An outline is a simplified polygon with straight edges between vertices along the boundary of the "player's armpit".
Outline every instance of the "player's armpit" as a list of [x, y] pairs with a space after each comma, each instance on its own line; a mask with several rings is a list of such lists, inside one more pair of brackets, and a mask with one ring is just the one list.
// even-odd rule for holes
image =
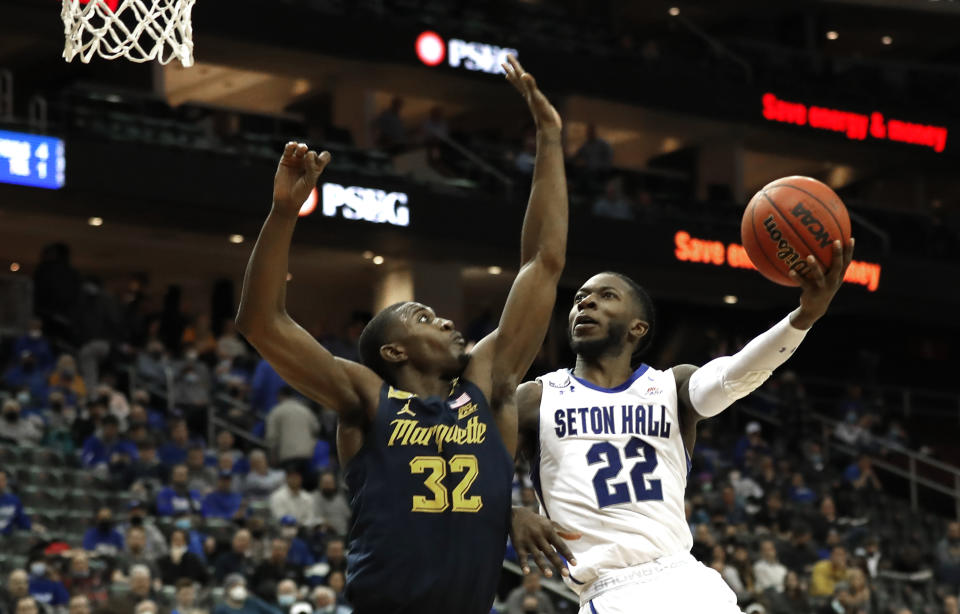
[[344, 416], [363, 417], [372, 415], [376, 407], [382, 380], [372, 371], [362, 365], [335, 357], [311, 335], [286, 315], [279, 319], [266, 330], [244, 331], [244, 335], [263, 357], [285, 381], [304, 395]]
[[518, 431], [519, 439], [517, 448], [518, 452], [529, 456], [536, 447], [539, 436], [538, 432], [540, 404], [542, 393], [542, 385], [538, 380], [522, 383], [517, 389], [516, 398], [518, 418]]

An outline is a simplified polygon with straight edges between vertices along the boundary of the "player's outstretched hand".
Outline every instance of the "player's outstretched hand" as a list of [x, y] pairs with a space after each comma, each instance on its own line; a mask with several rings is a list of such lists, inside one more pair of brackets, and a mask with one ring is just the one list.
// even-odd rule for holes
[[572, 565], [577, 565], [572, 553], [563, 539], [574, 540], [581, 538], [580, 534], [565, 529], [555, 522], [524, 507], [514, 507], [512, 517], [511, 538], [524, 574], [530, 573], [529, 558], [532, 555], [545, 576], [549, 577], [553, 575], [551, 564], [561, 571], [561, 575], [568, 576], [569, 572], [561, 556]]
[[539, 89], [533, 76], [524, 70], [516, 58], [512, 55], [507, 55], [507, 62], [502, 64], [508, 81], [522, 94], [527, 102], [533, 116], [538, 130], [554, 130], [558, 132], [563, 125], [559, 114], [543, 93]]
[[324, 151], [320, 153], [310, 150], [304, 143], [289, 142], [285, 147], [275, 176], [273, 200], [274, 207], [282, 213], [296, 215], [316, 184], [318, 178], [332, 158], [329, 152]]
[[794, 327], [802, 329], [809, 328], [814, 322], [825, 314], [835, 294], [842, 284], [846, 272], [853, 258], [854, 246], [853, 237], [843, 246], [840, 240], [833, 241], [833, 255], [830, 269], [825, 274], [812, 255], [808, 257], [808, 262], [811, 266], [809, 274], [805, 277], [798, 274], [793, 270], [789, 271], [791, 278], [798, 282], [802, 290], [800, 301], [800, 308], [795, 316], [791, 318], [791, 322]]

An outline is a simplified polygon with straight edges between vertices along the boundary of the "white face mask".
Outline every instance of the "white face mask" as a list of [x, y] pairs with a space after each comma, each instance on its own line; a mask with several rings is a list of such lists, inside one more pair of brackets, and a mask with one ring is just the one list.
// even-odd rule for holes
[[231, 600], [235, 602], [242, 602], [246, 600], [247, 596], [247, 589], [242, 585], [237, 585], [230, 589], [228, 595]]

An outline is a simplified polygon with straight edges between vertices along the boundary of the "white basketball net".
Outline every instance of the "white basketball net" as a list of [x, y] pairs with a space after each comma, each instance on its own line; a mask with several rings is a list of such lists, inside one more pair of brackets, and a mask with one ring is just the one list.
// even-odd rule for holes
[[95, 54], [111, 60], [123, 57], [137, 63], [155, 60], [164, 65], [177, 58], [185, 68], [193, 65], [193, 49], [191, 13], [195, 0], [83, 0], [62, 0], [62, 17], [65, 33], [64, 59], [71, 62], [76, 55], [87, 64]]

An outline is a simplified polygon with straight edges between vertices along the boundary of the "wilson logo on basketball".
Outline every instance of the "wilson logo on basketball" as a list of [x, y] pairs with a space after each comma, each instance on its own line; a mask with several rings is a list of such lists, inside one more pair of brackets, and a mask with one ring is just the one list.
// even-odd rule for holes
[[802, 201], [797, 203], [791, 212], [818, 242], [821, 248], [827, 247], [831, 242], [831, 237], [817, 217], [809, 210], [805, 208]]
[[805, 276], [809, 269], [809, 266], [795, 248], [784, 238], [775, 221], [773, 216], [771, 215], [764, 220], [763, 224], [770, 237], [777, 245], [777, 258], [781, 260], [791, 269], [796, 271], [800, 276]]

